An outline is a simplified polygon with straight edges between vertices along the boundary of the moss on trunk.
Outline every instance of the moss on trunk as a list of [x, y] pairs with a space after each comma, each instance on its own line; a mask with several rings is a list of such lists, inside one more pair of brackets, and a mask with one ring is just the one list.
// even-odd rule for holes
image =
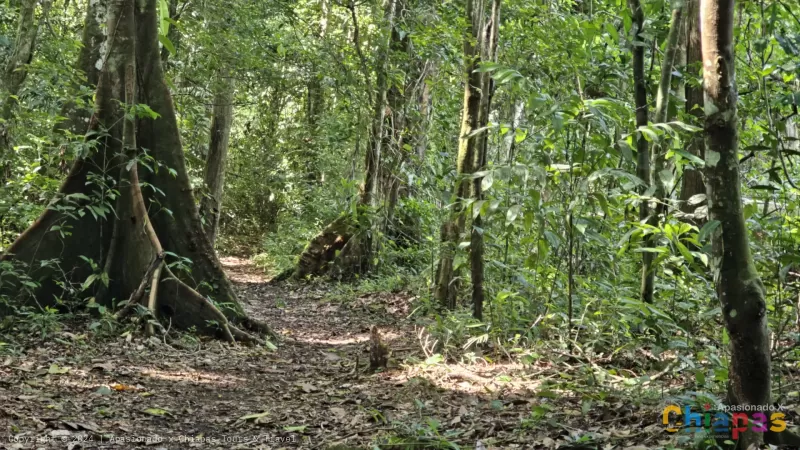
[[[731, 402], [736, 404], [766, 406], [770, 404], [771, 369], [765, 295], [765, 290], [755, 269], [750, 251], [741, 198], [738, 160], [737, 98], [734, 76], [735, 61], [733, 52], [734, 0], [701, 0], [703, 64], [704, 68], [707, 194], [711, 219], [721, 222], [713, 237], [712, 269], [725, 323], [731, 344], [731, 355], [729, 375]], [[740, 439], [739, 449], [761, 448], [764, 436], [749, 429]]]

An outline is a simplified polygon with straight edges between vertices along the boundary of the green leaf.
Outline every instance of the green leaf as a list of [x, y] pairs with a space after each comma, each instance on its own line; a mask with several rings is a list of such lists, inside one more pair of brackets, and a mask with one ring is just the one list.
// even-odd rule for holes
[[521, 208], [521, 205], [513, 205], [507, 210], [506, 219], [505, 225], [507, 226], [514, 222], [514, 221], [518, 216], [520, 212]]
[[425, 365], [435, 365], [440, 363], [445, 360], [441, 354], [434, 354], [426, 359], [425, 361]]
[[642, 186], [646, 186], [643, 180], [635, 175], [629, 173], [619, 169], [605, 168], [596, 171], [589, 175], [586, 181], [592, 182], [602, 177], [607, 176], [612, 176], [618, 178], [623, 178], [637, 185]]
[[700, 167], [704, 167], [706, 162], [697, 156], [685, 151], [681, 149], [674, 149], [673, 152], [692, 162], [695, 166]]
[[706, 199], [706, 194], [696, 194], [692, 196], [687, 200], [688, 205], [693, 206], [698, 205], [705, 201]]
[[713, 220], [708, 222], [703, 226], [698, 234], [698, 241], [702, 242], [709, 236], [713, 233], [720, 224], [720, 220]]
[[169, 38], [165, 35], [164, 34], [160, 34], [158, 35], [159, 41], [168, 51], [172, 55], [176, 54], [175, 53], [175, 48], [173, 44]]
[[56, 364], [52, 364], [49, 368], [48, 370], [48, 374], [63, 374], [68, 373], [70, 369], [66, 367], [61, 367]]
[[168, 5], [167, 0], [159, 0], [158, 6], [160, 19], [159, 28], [159, 35], [166, 35], [169, 31], [170, 20], [169, 13], [169, 9]]
[[685, 245], [679, 241], [676, 241], [675, 244], [681, 254], [687, 262], [692, 262], [694, 259], [691, 253]]
[[246, 421], [250, 420], [257, 421], [260, 419], [269, 415], [269, 412], [264, 412], [246, 415], [238, 418], [238, 421]]
[[162, 417], [170, 413], [166, 410], [161, 408], [148, 408], [143, 411], [143, 412], [150, 415]]
[[484, 192], [490, 189], [493, 184], [494, 179], [493, 176], [492, 172], [489, 172], [482, 178], [481, 183], [481, 191]]

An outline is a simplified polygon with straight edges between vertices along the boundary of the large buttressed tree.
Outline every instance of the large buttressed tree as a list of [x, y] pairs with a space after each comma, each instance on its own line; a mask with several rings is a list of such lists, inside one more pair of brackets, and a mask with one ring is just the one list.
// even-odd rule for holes
[[253, 338], [233, 323], [259, 331], [269, 330], [246, 317], [202, 227], [186, 169], [172, 100], [163, 75], [159, 48], [157, 0], [109, 0], [107, 14], [107, 52], [97, 64], [101, 69], [96, 94], [95, 109], [86, 138], [94, 143], [94, 151], [77, 159], [54, 200], [36, 222], [17, 239], [2, 258], [17, 263], [31, 280], [1, 286], [5, 292], [13, 291], [19, 303], [52, 304], [60, 299], [75, 296], [109, 304], [126, 300], [137, 302], [147, 297], [152, 312], [184, 330], [195, 326], [201, 332], [218, 335], [229, 340]]

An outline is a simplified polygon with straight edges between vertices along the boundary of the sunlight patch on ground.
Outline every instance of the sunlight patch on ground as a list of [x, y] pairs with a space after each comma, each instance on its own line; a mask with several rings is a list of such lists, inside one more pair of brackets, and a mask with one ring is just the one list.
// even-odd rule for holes
[[220, 262], [227, 274], [229, 279], [235, 282], [256, 284], [266, 282], [263, 271], [253, 266], [250, 260], [231, 256], [230, 256], [220, 258]]
[[[371, 339], [369, 333], [337, 337], [328, 337], [329, 333], [321, 332], [319, 333], [309, 333], [299, 336], [294, 336], [294, 339], [299, 342], [311, 344], [338, 345], [352, 345], [367, 342]], [[381, 334], [383, 341], [386, 342], [390, 342], [398, 339], [402, 336], [396, 332], [388, 331]]]
[[299, 342], [311, 344], [340, 345], [349, 345], [361, 343], [369, 341], [369, 335], [357, 335], [349, 337], [333, 338], [324, 338], [324, 335], [320, 333], [314, 333], [304, 336], [295, 336], [295, 339]]
[[390, 377], [396, 384], [406, 384], [417, 379], [425, 379], [435, 387], [470, 394], [489, 394], [497, 392], [510, 393], [532, 392], [538, 389], [544, 380], [540, 377], [533, 377], [529, 374], [523, 372], [524, 366], [512, 363], [485, 365], [435, 364], [431, 366], [423, 362], [415, 364], [402, 366], [401, 371], [395, 373]]
[[213, 384], [224, 385], [237, 383], [247, 381], [246, 379], [234, 376], [229, 374], [224, 375], [206, 372], [168, 371], [155, 369], [144, 369], [139, 372], [144, 376], [161, 379], [161, 380], [185, 382], [203, 384]]

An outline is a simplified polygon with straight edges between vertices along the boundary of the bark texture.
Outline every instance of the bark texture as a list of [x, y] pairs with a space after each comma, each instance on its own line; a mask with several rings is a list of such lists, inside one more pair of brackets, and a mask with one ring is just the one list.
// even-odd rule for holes
[[[82, 41], [82, 47], [77, 61], [76, 68], [83, 72], [87, 86], [93, 89], [97, 86], [103, 62], [103, 55], [101, 55], [101, 48], [106, 38], [104, 30], [107, 13], [107, 0], [90, 0], [87, 4]], [[65, 104], [62, 108], [62, 116], [68, 117], [65, 121], [58, 124], [57, 128], [75, 135], [82, 135], [86, 132], [92, 113], [92, 100], [90, 94]]]
[[[263, 332], [269, 329], [246, 318], [203, 230], [186, 171], [173, 106], [161, 69], [157, 36], [156, 0], [110, 0], [106, 26], [113, 37], [102, 65], [96, 96], [96, 111], [89, 130], [105, 132], [91, 135], [108, 136], [96, 141], [96, 151], [86, 158], [77, 160], [51, 205], [34, 224], [19, 237], [3, 257], [27, 267], [28, 274], [42, 285], [27, 292], [19, 286], [3, 285], [4, 290], [16, 289], [16, 298], [44, 305], [66, 296], [94, 297], [105, 303], [131, 298], [148, 277], [163, 273], [165, 277], [152, 280], [151, 296], [157, 314], [181, 329], [195, 328], [201, 332], [218, 335], [229, 340], [253, 338], [229, 322], [235, 320]], [[118, 179], [119, 196], [113, 198], [115, 213], [100, 219], [81, 211], [91, 206], [109, 208], [109, 198], [95, 199], [92, 181], [99, 175]], [[163, 258], [167, 251], [191, 259], [191, 270], [175, 273], [168, 267], [150, 272], [154, 261]], [[145, 148], [153, 158], [176, 171], [174, 176], [164, 169], [139, 178], [137, 161]], [[97, 275], [82, 257], [93, 259], [109, 279], [107, 287], [98, 282], [82, 292], [77, 287], [91, 275]], [[131, 107], [141, 103], [147, 104], [159, 117], [132, 116]], [[141, 187], [145, 182], [159, 188], [165, 195], [143, 194]], [[227, 305], [219, 309], [210, 299]]]
[[[306, 179], [310, 186], [322, 181], [323, 177], [317, 161], [319, 152], [318, 146], [323, 142], [319, 139], [320, 121], [323, 116], [325, 105], [325, 92], [322, 82], [324, 75], [316, 62], [312, 62], [310, 77], [307, 89], [308, 93], [305, 108], [308, 135], [305, 159]], [[319, 42], [323, 42], [327, 33], [330, 11], [329, 0], [320, 0]]]
[[[470, 256], [473, 316], [478, 319], [482, 319], [485, 296], [484, 291], [484, 248], [482, 215], [473, 213], [473, 220], [470, 243]], [[482, 60], [490, 62], [496, 62], [498, 37], [500, 20], [500, 0], [492, 0], [490, 21], [484, 33], [484, 45], [482, 51]], [[492, 80], [488, 74], [484, 74], [482, 79], [480, 113], [479, 121], [482, 127], [487, 126], [493, 93]], [[473, 164], [473, 172], [481, 171], [486, 167], [488, 150], [488, 132], [481, 134], [479, 141], [479, 145], [475, 152]], [[483, 198], [482, 191], [482, 177], [476, 177], [473, 181], [472, 191], [477, 202]]]
[[[751, 256], [741, 200], [738, 157], [737, 102], [737, 92], [734, 80], [734, 51], [733, 40], [734, 0], [701, 0], [702, 42], [706, 118], [705, 127], [707, 191], [710, 219], [719, 221], [720, 225], [713, 238], [712, 269], [731, 346], [731, 356], [729, 373], [731, 401], [737, 404], [767, 406], [770, 402], [771, 373], [768, 330], [764, 287], [757, 273]], [[741, 438], [737, 448], [750, 449], [760, 448], [763, 443], [764, 433], [755, 433], [749, 428]]]
[[385, 117], [388, 87], [388, 78], [386, 62], [390, 47], [395, 11], [396, 0], [388, 0], [386, 8], [386, 17], [388, 24], [388, 30], [386, 39], [381, 45], [377, 59], [378, 63], [376, 69], [376, 90], [373, 105], [373, 115], [371, 123], [371, 128], [365, 164], [365, 179], [360, 204], [366, 206], [373, 206], [376, 198], [380, 169], [383, 137], [384, 121]]
[[225, 73], [221, 73], [215, 87], [215, 94], [213, 102], [213, 111], [208, 152], [204, 174], [205, 191], [200, 203], [200, 214], [203, 219], [206, 232], [212, 247], [216, 239], [222, 205], [222, 199], [230, 133], [233, 119], [233, 105], [234, 83], [232, 78]]
[[[454, 258], [457, 245], [466, 224], [465, 206], [468, 200], [480, 191], [480, 182], [475, 183], [470, 177], [485, 160], [485, 154], [481, 149], [485, 144], [485, 130], [479, 131], [485, 126], [488, 115], [490, 89], [488, 73], [477, 71], [483, 58], [491, 55], [489, 49], [493, 44], [493, 28], [494, 16], [487, 24], [484, 0], [467, 0], [465, 11], [467, 24], [464, 43], [465, 69], [465, 85], [459, 145], [456, 164], [457, 178], [454, 191], [455, 197], [449, 217], [441, 227], [441, 246], [438, 264], [434, 279], [433, 297], [443, 305], [452, 309], [456, 307], [457, 285], [454, 270]], [[480, 288], [482, 281], [482, 268], [476, 267], [477, 280]], [[499, 3], [496, 3], [497, 19], [499, 24]], [[482, 290], [477, 299], [482, 302]], [[470, 233], [471, 246], [474, 236]], [[481, 254], [482, 247], [476, 251]]]
[[[27, 67], [33, 58], [38, 32], [40, 27], [36, 20], [35, 13], [40, 0], [23, 0], [20, 5], [18, 27], [13, 50], [3, 70], [2, 77], [2, 104], [0, 108], [0, 158], [5, 157], [10, 147], [7, 129], [8, 122], [12, 119], [12, 113], [17, 101], [14, 97], [18, 95], [23, 84], [28, 75]], [[42, 0], [42, 17], [46, 16], [51, 5], [50, 0]], [[8, 176], [4, 162], [3, 177]]]
[[[701, 66], [702, 58], [702, 51], [700, 37], [699, 8], [700, 0], [687, 0], [686, 9], [686, 48], [688, 75], [691, 79], [695, 78]], [[681, 209], [684, 214], [694, 214], [695, 210], [699, 204], [688, 202], [694, 195], [705, 194], [706, 190], [701, 171], [686, 166], [683, 173], [680, 191]], [[696, 117], [699, 124], [703, 117], [704, 95], [702, 86], [689, 82], [685, 86], [686, 112]], [[687, 141], [686, 151], [703, 159], [705, 146], [702, 136], [694, 136]], [[696, 222], [697, 218], [692, 215], [692, 220]]]
[[[636, 114], [636, 127], [648, 126], [647, 82], [645, 76], [645, 61], [644, 54], [646, 45], [642, 34], [644, 30], [644, 15], [640, 0], [629, 0], [629, 4], [632, 14], [634, 31], [633, 52], [633, 71]], [[652, 270], [653, 253], [642, 252], [642, 275], [640, 291], [640, 297], [644, 302], [652, 303], [654, 287], [654, 274]], [[637, 161], [637, 176], [647, 184], [650, 180], [650, 151], [647, 141], [641, 133], [636, 133]], [[649, 201], [640, 201], [639, 220], [644, 223], [650, 215]], [[640, 194], [644, 194], [648, 187], [644, 186], [640, 189]]]

